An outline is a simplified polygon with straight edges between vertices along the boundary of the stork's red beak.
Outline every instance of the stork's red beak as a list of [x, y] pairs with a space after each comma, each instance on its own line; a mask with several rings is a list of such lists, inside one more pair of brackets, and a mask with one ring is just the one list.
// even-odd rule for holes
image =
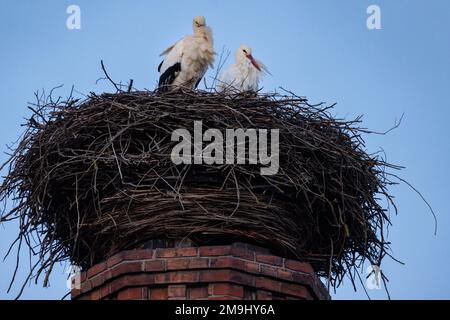
[[250, 53], [249, 55], [248, 53], [247, 57], [251, 62], [254, 67], [259, 71], [261, 71], [261, 67], [259, 65]]

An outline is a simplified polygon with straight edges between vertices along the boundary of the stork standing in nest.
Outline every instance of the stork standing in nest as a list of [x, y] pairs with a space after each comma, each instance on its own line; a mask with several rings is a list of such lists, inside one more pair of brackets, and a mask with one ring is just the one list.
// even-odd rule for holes
[[221, 93], [226, 91], [239, 93], [240, 92], [257, 92], [259, 88], [259, 83], [264, 73], [271, 74], [261, 61], [259, 61], [252, 56], [252, 49], [246, 45], [241, 45], [236, 53], [236, 63], [228, 67], [219, 77], [216, 90]]
[[205, 74], [209, 66], [213, 65], [215, 52], [214, 54], [212, 31], [206, 24], [206, 19], [202, 16], [196, 16], [193, 21], [193, 35], [189, 35], [180, 40], [163, 52], [160, 56], [166, 56], [159, 66], [157, 71], [160, 73], [159, 84], [159, 90], [164, 92], [173, 90], [177, 88], [195, 89], [198, 85]]

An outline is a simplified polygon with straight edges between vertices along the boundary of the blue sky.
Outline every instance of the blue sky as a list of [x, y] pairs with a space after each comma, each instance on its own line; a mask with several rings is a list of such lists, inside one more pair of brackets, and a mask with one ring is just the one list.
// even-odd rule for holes
[[[450, 299], [450, 279], [444, 275], [450, 263], [449, 173], [450, 149], [448, 138], [450, 111], [450, 30], [448, 19], [450, 2], [445, 0], [388, 0], [218, 1], [86, 1], [17, 0], [2, 2], [0, 13], [0, 149], [18, 138], [22, 129], [20, 125], [29, 113], [26, 107], [36, 90], [66, 85], [56, 93], [67, 96], [73, 84], [80, 93], [99, 92], [112, 89], [104, 83], [95, 84], [101, 75], [100, 60], [104, 60], [112, 77], [117, 80], [134, 79], [135, 87], [153, 89], [158, 79], [156, 68], [160, 62], [159, 53], [179, 38], [191, 32], [191, 18], [196, 15], [205, 15], [214, 32], [216, 51], [220, 52], [224, 46], [233, 51], [242, 43], [252, 45], [254, 56], [266, 64], [273, 75], [263, 81], [264, 90], [269, 91], [281, 86], [307, 97], [313, 102], [337, 102], [335, 115], [349, 119], [364, 113], [364, 126], [377, 131], [386, 131], [404, 113], [403, 125], [386, 136], [370, 135], [365, 136], [368, 152], [385, 151], [390, 162], [407, 167], [400, 174], [420, 190], [435, 209], [439, 222], [438, 234], [434, 236], [434, 222], [426, 206], [412, 190], [404, 185], [391, 187], [400, 211], [398, 216], [393, 215], [389, 235], [394, 255], [406, 265], [388, 261], [382, 266], [389, 279], [389, 289], [393, 299]], [[36, 299], [60, 299], [66, 292], [64, 272], [61, 266], [55, 270], [49, 289], [34, 284], [26, 288], [23, 298]], [[14, 286], [10, 295], [5, 292], [14, 268], [14, 258], [0, 263], [0, 299], [11, 299], [18, 291], [19, 285]], [[71, 3], [81, 7], [81, 30], [67, 30], [66, 25], [66, 9]], [[0, 225], [0, 255], [4, 255], [17, 230], [17, 224]], [[367, 7], [372, 4], [380, 5], [382, 30], [367, 30]], [[366, 299], [362, 286], [355, 292], [347, 280], [332, 298], [337, 299]], [[371, 290], [370, 296], [380, 299], [387, 297], [383, 291]], [[28, 266], [25, 259], [19, 271], [19, 278], [23, 279]], [[6, 161], [6, 155], [0, 154], [0, 162]]]

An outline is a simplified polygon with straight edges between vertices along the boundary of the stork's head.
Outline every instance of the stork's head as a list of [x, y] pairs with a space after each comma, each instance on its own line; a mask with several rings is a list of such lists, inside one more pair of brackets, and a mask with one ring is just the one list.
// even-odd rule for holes
[[236, 56], [236, 61], [239, 63], [251, 63], [258, 71], [262, 71], [262, 67], [259, 63], [252, 55], [252, 50], [249, 46], [245, 45], [241, 45], [237, 51]]
[[206, 26], [206, 20], [204, 16], [195, 16], [193, 20], [193, 27], [194, 33], [198, 30]]

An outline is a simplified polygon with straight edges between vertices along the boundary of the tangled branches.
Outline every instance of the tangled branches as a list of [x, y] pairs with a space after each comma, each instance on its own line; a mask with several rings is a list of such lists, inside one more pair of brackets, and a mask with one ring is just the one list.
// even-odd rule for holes
[[[325, 105], [311, 105], [304, 99], [291, 94], [241, 95], [232, 96], [203, 92], [182, 92], [167, 94], [145, 91], [98, 95], [92, 94], [84, 101], [74, 100], [38, 103], [27, 125], [27, 130], [8, 163], [9, 171], [1, 186], [0, 195], [3, 201], [14, 198], [15, 206], [3, 216], [2, 220], [19, 219], [21, 228], [18, 240], [34, 248], [32, 238], [37, 239], [39, 261], [35, 271], [37, 275], [45, 274], [47, 278], [55, 263], [66, 260], [86, 268], [122, 250], [138, 248], [152, 239], [188, 237], [200, 243], [218, 239], [239, 240], [262, 245], [281, 255], [310, 262], [320, 276], [326, 277], [337, 287], [347, 273], [353, 279], [352, 273], [366, 258], [372, 265], [380, 265], [388, 245], [383, 234], [390, 221], [381, 198], [393, 204], [386, 188], [391, 184], [385, 168], [398, 169], [377, 156], [366, 154], [361, 134], [366, 131], [358, 126], [360, 119], [346, 121], [333, 118]], [[178, 128], [192, 129], [195, 120], [202, 120], [204, 128], [255, 128], [280, 130], [280, 168], [277, 175], [260, 176], [258, 165], [175, 165], [169, 157], [176, 142], [171, 141], [171, 133]]]

